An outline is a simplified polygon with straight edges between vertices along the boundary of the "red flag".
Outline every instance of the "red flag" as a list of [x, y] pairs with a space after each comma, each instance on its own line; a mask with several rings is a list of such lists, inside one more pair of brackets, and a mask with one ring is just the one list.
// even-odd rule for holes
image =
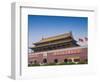
[[79, 38], [79, 41], [82, 42], [83, 42], [83, 39]]

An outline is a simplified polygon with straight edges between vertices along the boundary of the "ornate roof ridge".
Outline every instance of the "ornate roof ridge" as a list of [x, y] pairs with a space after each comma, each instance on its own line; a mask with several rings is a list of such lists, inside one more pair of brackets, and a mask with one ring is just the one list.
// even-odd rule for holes
[[69, 33], [65, 33], [54, 36], [48, 37], [47, 38], [43, 38], [38, 42], [34, 43], [34, 44], [43, 42], [50, 41], [63, 38], [70, 36], [72, 36], [72, 32], [67, 32]]
[[70, 33], [65, 33], [53, 36], [47, 37], [48, 38], [44, 38], [41, 40], [52, 38], [54, 38], [67, 35], [71, 33], [69, 32]]

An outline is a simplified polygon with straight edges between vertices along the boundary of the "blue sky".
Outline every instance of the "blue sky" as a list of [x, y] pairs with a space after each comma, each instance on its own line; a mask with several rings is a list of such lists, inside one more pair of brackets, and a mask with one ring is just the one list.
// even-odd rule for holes
[[82, 37], [87, 37], [88, 32], [87, 34], [88, 22], [88, 18], [86, 17], [78, 17], [62, 16], [51, 16], [35, 15], [28, 15], [28, 25], [29, 41], [29, 46], [32, 46], [32, 43], [36, 42], [40, 40], [41, 40], [42, 37], [48, 37], [60, 34], [66, 33], [72, 31], [73, 35], [75, 39], [76, 40], [77, 40]]

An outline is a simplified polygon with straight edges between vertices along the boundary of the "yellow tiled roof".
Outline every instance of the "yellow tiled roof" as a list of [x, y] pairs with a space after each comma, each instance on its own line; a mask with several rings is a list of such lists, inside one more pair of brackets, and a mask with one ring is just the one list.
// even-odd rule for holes
[[70, 32], [68, 33], [66, 33], [55, 36], [50, 37], [46, 38], [44, 38], [38, 42], [37, 42], [33, 44], [41, 43], [45, 42], [52, 41], [64, 38], [71, 36], [72, 36], [72, 33]]

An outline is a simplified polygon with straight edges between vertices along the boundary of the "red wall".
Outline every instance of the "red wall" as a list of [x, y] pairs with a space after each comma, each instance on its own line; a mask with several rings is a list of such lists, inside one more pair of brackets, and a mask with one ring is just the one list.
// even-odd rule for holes
[[[43, 63], [43, 59], [47, 59], [47, 63], [53, 63], [56, 58], [58, 61], [59, 62], [63, 62], [65, 58], [66, 59], [70, 57], [75, 58], [73, 57], [78, 57], [81, 59], [79, 60], [84, 60], [88, 59], [87, 54], [88, 54], [87, 50], [88, 52], [87, 48], [80, 48], [82, 47], [73, 49], [71, 48], [72, 49], [65, 48], [67, 49], [57, 50], [58, 51], [54, 50], [56, 51], [46, 52], [32, 53], [28, 55], [29, 57], [28, 58], [29, 64], [31, 60], [33, 63], [36, 59], [37, 63]], [[44, 56], [44, 53], [47, 53], [47, 56]]]

